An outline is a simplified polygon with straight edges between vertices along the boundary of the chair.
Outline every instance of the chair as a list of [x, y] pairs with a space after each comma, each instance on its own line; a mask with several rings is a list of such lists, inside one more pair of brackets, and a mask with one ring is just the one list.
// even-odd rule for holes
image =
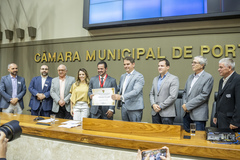
[[180, 89], [179, 88], [177, 100], [175, 101], [176, 113], [177, 114], [174, 120], [173, 124], [176, 125], [182, 125], [183, 127], [183, 119], [184, 111], [182, 107], [183, 101], [182, 103], [182, 98], [184, 90]]
[[216, 102], [218, 94], [218, 92], [215, 92], [214, 95], [214, 101], [212, 107], [211, 119], [209, 120], [211, 120], [210, 125], [212, 127], [218, 127], [213, 123], [213, 119], [216, 112]]

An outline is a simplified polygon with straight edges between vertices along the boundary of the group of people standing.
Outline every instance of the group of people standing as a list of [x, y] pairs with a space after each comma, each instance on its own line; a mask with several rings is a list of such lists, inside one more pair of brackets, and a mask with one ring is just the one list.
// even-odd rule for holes
[[[90, 79], [87, 70], [83, 68], [79, 69], [77, 73], [77, 78], [72, 77], [67, 75], [67, 67], [62, 64], [57, 67], [58, 77], [52, 78], [48, 75], [49, 67], [43, 64], [40, 69], [40, 76], [34, 77], [31, 81], [28, 89], [32, 95], [29, 103], [32, 115], [50, 116], [51, 113], [55, 113], [57, 118], [63, 118], [68, 119], [81, 120], [85, 117], [105, 119], [112, 120], [115, 112], [115, 106], [100, 106], [92, 105], [91, 101], [94, 95], [92, 90], [102, 88], [115, 88], [115, 93], [111, 98], [116, 101], [118, 110], [121, 108], [122, 121], [141, 122], [144, 107], [143, 96], [143, 87], [145, 83], [143, 75], [135, 70], [135, 60], [131, 57], [125, 57], [123, 62], [126, 73], [122, 74], [118, 86], [115, 78], [110, 77], [107, 73], [107, 63], [102, 61], [97, 64], [98, 75]], [[204, 71], [207, 63], [207, 59], [201, 56], [195, 56], [192, 62], [192, 69], [194, 73], [189, 76], [185, 85], [182, 99], [183, 103], [182, 107], [185, 113], [183, 119], [183, 126], [186, 131], [190, 131], [190, 123], [196, 123], [196, 130], [204, 130], [208, 119], [209, 112], [208, 103], [213, 86], [214, 81], [212, 75]], [[235, 67], [235, 62], [229, 58], [224, 58], [219, 61], [219, 67], [218, 71], [223, 78], [219, 81], [219, 89], [217, 99], [217, 107], [214, 122], [220, 128], [228, 128], [238, 130], [240, 126], [240, 91], [240, 76], [234, 71]], [[153, 79], [152, 86], [149, 96], [152, 109], [152, 122], [160, 124], [173, 124], [176, 114], [175, 102], [177, 98], [179, 89], [179, 81], [178, 77], [169, 73], [170, 63], [167, 59], [159, 59], [158, 66], [159, 75]], [[25, 79], [17, 75], [18, 69], [16, 64], [12, 63], [8, 65], [9, 75], [2, 77], [0, 85], [1, 103], [2, 111], [10, 113], [15, 112], [21, 114], [24, 107], [23, 100], [26, 90]]]
[[[184, 110], [183, 121], [183, 127], [188, 133], [190, 130], [190, 123], [196, 123], [196, 130], [205, 130], [206, 123], [209, 117], [209, 106], [208, 108], [209, 99], [213, 86], [214, 81], [212, 75], [208, 73], [204, 70], [207, 64], [207, 59], [201, 56], [195, 56], [191, 64], [193, 72], [187, 79], [182, 97], [182, 109]], [[218, 95], [216, 102], [216, 109], [213, 121], [217, 126], [219, 128], [229, 128], [235, 131], [240, 131], [239, 126], [240, 128], [240, 75], [235, 72], [235, 63], [232, 59], [228, 58], [224, 58], [219, 61], [219, 73], [222, 78], [219, 83]], [[152, 109], [152, 122], [162, 124], [173, 124], [174, 120], [176, 116], [175, 103], [178, 95], [179, 85], [179, 81], [178, 77], [173, 75], [169, 73], [170, 66], [170, 62], [166, 59], [161, 59], [158, 64], [159, 76], [155, 77], [152, 84], [152, 88], [150, 92], [150, 101]]]
[[[126, 57], [124, 60], [124, 68], [128, 74], [123, 74], [120, 83], [120, 94], [117, 94], [119, 89], [117, 85], [116, 80], [107, 74], [107, 62], [102, 61], [97, 64], [98, 75], [93, 77], [90, 80], [87, 70], [83, 68], [78, 69], [76, 81], [75, 78], [67, 75], [67, 67], [62, 64], [57, 67], [58, 77], [53, 78], [48, 75], [49, 67], [46, 65], [42, 65], [40, 69], [40, 76], [34, 77], [31, 81], [28, 89], [32, 95], [29, 104], [31, 111], [31, 115], [40, 115], [49, 117], [51, 113], [55, 113], [57, 118], [63, 118], [68, 119], [81, 120], [85, 117], [107, 119], [112, 120], [115, 112], [115, 106], [101, 106], [91, 105], [91, 100], [94, 95], [91, 89], [106, 88], [115, 88], [115, 93], [112, 98], [118, 100], [122, 99], [121, 104], [122, 110], [123, 120], [129, 121], [140, 122], [142, 118], [142, 111], [144, 107], [142, 89], [144, 85], [144, 80], [143, 75], [134, 70], [135, 62], [132, 57]], [[17, 75], [18, 71], [18, 66], [14, 63], [8, 64], [9, 75], [2, 77], [0, 85], [1, 101], [1, 107], [3, 112], [11, 113], [15, 112], [21, 114], [24, 108], [23, 97], [25, 95], [26, 91], [25, 79]], [[125, 79], [126, 75], [128, 78], [128, 83]], [[118, 106], [120, 108], [120, 102]]]

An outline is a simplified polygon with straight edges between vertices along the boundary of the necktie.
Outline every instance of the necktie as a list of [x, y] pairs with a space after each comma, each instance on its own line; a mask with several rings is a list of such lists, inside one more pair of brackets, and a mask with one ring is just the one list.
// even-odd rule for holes
[[101, 84], [103, 84], [103, 77], [101, 77]]

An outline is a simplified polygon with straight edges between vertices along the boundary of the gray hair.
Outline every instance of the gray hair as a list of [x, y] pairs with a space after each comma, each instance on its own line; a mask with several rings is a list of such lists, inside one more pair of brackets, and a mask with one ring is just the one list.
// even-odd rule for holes
[[234, 63], [233, 59], [229, 58], [224, 58], [220, 60], [219, 63], [224, 63], [225, 66], [228, 67], [230, 66], [232, 70], [235, 70], [235, 61]]
[[10, 69], [10, 66], [13, 64], [18, 65], [14, 63], [10, 63], [9, 65], [8, 63], [8, 69]]
[[207, 64], [207, 58], [206, 58], [202, 56], [195, 56], [194, 59], [197, 59], [201, 65], [203, 64], [204, 65], [203, 68], [204, 69]]
[[61, 64], [58, 66], [57, 70], [59, 67], [60, 66], [64, 66], [66, 71], [67, 71], [67, 67], [63, 64]]

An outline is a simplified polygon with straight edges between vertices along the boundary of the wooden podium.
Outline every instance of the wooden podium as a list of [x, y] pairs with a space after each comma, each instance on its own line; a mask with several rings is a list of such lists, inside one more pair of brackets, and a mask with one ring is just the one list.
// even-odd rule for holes
[[1, 120], [1, 124], [14, 120], [20, 121], [20, 125], [22, 128], [24, 134], [32, 136], [44, 137], [71, 142], [75, 142], [93, 144], [117, 148], [133, 149], [134, 150], [140, 149], [142, 150], [147, 149], [160, 148], [167, 145], [170, 149], [171, 154], [192, 156], [213, 158], [222, 159], [239, 159], [240, 155], [240, 145], [220, 144], [211, 142], [206, 140], [206, 135], [205, 131], [196, 131], [196, 135], [188, 139], [183, 139], [183, 135], [190, 134], [181, 129], [181, 126], [171, 125], [164, 125], [145, 123], [129, 122], [95, 119], [84, 118], [82, 126], [71, 128], [60, 128], [59, 125], [68, 120], [64, 119], [58, 119], [54, 125], [49, 126], [41, 125], [37, 125], [34, 120], [36, 116], [18, 114], [15, 116], [9, 113], [0, 113]]
[[175, 139], [181, 139], [182, 127], [179, 125], [168, 125], [160, 124], [144, 123], [128, 122], [124, 121], [108, 120], [97, 119], [89, 118], [84, 118], [83, 120], [82, 129], [87, 130], [103, 132], [115, 133], [132, 135], [139, 136], [143, 136], [160, 138]]

